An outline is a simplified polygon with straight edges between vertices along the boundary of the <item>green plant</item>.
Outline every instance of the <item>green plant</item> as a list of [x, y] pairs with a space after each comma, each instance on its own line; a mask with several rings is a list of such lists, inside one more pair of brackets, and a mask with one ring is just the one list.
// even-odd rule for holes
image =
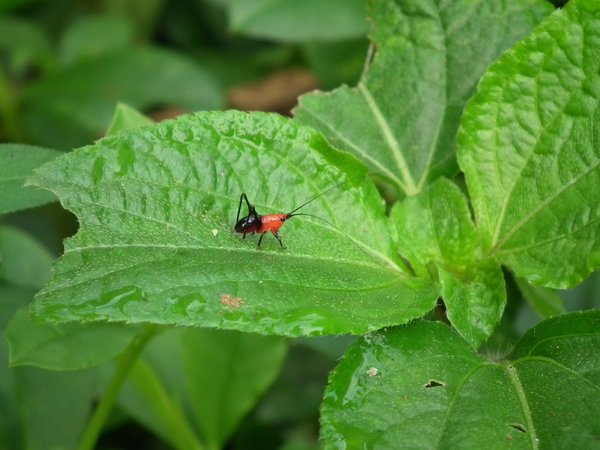
[[[50, 281], [15, 277], [6, 266], [2, 279], [30, 291], [41, 287], [28, 313], [21, 309], [7, 327], [12, 362], [60, 370], [90, 369], [116, 356], [106, 391], [85, 430], [79, 448], [92, 448], [115, 403], [176, 448], [220, 448], [277, 375], [286, 352], [284, 337], [359, 334], [331, 375], [321, 408], [321, 439], [326, 448], [595, 448], [600, 435], [599, 360], [600, 310], [566, 313], [561, 299], [551, 290], [575, 287], [600, 266], [600, 153], [597, 111], [600, 97], [600, 4], [592, 0], [573, 0], [559, 12], [545, 1], [496, 2], [389, 0], [370, 2], [374, 51], [357, 86], [303, 96], [291, 119], [268, 113], [202, 112], [151, 125], [138, 112], [122, 106], [106, 138], [51, 160], [32, 172], [26, 183], [52, 192], [79, 220], [79, 232], [67, 241]], [[243, 240], [231, 230], [241, 191], [247, 192], [261, 212], [287, 211], [344, 179], [345, 183], [306, 207], [333, 225], [308, 217], [296, 217], [282, 228], [286, 249], [267, 237], [259, 250], [250, 236]], [[506, 356], [489, 358], [511, 288], [517, 290], [545, 320], [526, 333]], [[48, 195], [19, 189], [5, 211], [49, 201]], [[3, 147], [5, 163], [29, 152], [43, 160], [55, 156], [49, 149]], [[32, 169], [26, 157], [4, 170], [20, 174]], [[369, 173], [386, 189], [389, 211]], [[96, 388], [83, 382], [86, 397]], [[217, 328], [221, 332], [174, 326]]]

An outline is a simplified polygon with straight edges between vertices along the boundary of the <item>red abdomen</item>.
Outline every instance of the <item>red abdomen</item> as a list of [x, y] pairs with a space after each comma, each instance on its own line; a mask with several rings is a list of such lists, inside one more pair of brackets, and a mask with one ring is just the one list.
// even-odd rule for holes
[[262, 224], [260, 228], [257, 232], [260, 233], [265, 233], [269, 231], [276, 233], [284, 224], [288, 217], [284, 212], [279, 214], [273, 214], [265, 215], [261, 216], [261, 220]]

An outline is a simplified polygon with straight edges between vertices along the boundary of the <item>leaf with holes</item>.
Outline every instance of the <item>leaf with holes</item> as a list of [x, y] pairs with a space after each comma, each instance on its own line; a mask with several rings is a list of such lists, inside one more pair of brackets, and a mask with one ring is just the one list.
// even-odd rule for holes
[[557, 288], [563, 288], [575, 285], [600, 266], [600, 128], [600, 2], [588, 0], [573, 0], [562, 10], [554, 14], [490, 68], [480, 83], [479, 91], [466, 109], [459, 134], [458, 158], [472, 197], [477, 223], [489, 254], [532, 283]]
[[[365, 175], [365, 168], [351, 156], [331, 148], [319, 133], [276, 115], [232, 112], [202, 113], [114, 135], [58, 159], [38, 170], [30, 182], [53, 190], [66, 208], [77, 214], [81, 225], [79, 233], [65, 243], [65, 255], [56, 262], [54, 279], [38, 295], [32, 309], [36, 315], [53, 321], [97, 320], [207, 326], [286, 335], [360, 333], [421, 316], [435, 305], [437, 294], [432, 282], [412, 278], [400, 269], [394, 250], [391, 230], [381, 197]], [[272, 236], [266, 236], [260, 248], [255, 247], [258, 239], [248, 235], [245, 240], [233, 231], [241, 193], [245, 191], [261, 214], [288, 211], [340, 182], [344, 182], [305, 207], [302, 211], [320, 217], [300, 216], [292, 218], [280, 232], [285, 248], [281, 248]]]
[[328, 94], [310, 94], [301, 98], [299, 107], [295, 111], [296, 119], [320, 130], [337, 146], [357, 155], [375, 172], [380, 174], [408, 195], [415, 194], [429, 181], [441, 175], [452, 175], [457, 172], [454, 156], [455, 135], [463, 108], [488, 64], [502, 52], [533, 29], [552, 9], [546, 1], [522, 0], [507, 2], [493, 2], [464, 0], [449, 2], [430, 0], [372, 0], [369, 15], [375, 25], [370, 36], [377, 50], [374, 60], [356, 88], [342, 87]]
[[491, 361], [479, 355], [446, 326], [438, 322], [416, 321], [409, 325], [368, 335], [354, 343], [331, 377], [321, 410], [322, 438], [327, 448], [509, 448], [595, 448], [600, 431], [600, 351], [600, 311], [590, 311], [585, 313], [575, 313], [548, 320], [529, 331], [517, 346], [511, 361]]

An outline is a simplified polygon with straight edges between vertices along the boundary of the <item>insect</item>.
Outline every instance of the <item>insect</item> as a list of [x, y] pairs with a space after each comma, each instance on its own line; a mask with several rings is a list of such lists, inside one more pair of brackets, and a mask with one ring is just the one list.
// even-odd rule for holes
[[[305, 213], [298, 213], [297, 211], [328, 192], [337, 187], [343, 183], [339, 183], [327, 189], [288, 213], [284, 213], [261, 215], [257, 213], [255, 207], [249, 201], [245, 193], [241, 193], [236, 222], [234, 228], [236, 232], [243, 234], [244, 239], [246, 234], [261, 233], [257, 246], [259, 247], [264, 236], [267, 232], [271, 232], [275, 237], [283, 249], [283, 244], [281, 238], [278, 233], [280, 229], [286, 221], [295, 216], [302, 215], [313, 217], [326, 222], [332, 224], [324, 219], [314, 215]], [[240, 219], [241, 208], [244, 200], [248, 209], [248, 214]]]

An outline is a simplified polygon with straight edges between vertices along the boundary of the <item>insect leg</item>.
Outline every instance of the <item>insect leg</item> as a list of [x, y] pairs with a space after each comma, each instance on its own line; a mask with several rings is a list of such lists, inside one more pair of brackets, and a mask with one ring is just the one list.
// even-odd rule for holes
[[277, 232], [273, 232], [273, 234], [280, 244], [280, 245], [283, 249], [283, 246], [282, 241]]
[[250, 205], [247, 198], [245, 193], [242, 193], [240, 197], [240, 201], [239, 203], [236, 221], [236, 223], [239, 221], [242, 203], [243, 200], [245, 200], [248, 206], [249, 214], [250, 212]]
[[260, 237], [258, 242], [257, 247], [260, 247], [261, 242], [265, 234], [263, 232]]

